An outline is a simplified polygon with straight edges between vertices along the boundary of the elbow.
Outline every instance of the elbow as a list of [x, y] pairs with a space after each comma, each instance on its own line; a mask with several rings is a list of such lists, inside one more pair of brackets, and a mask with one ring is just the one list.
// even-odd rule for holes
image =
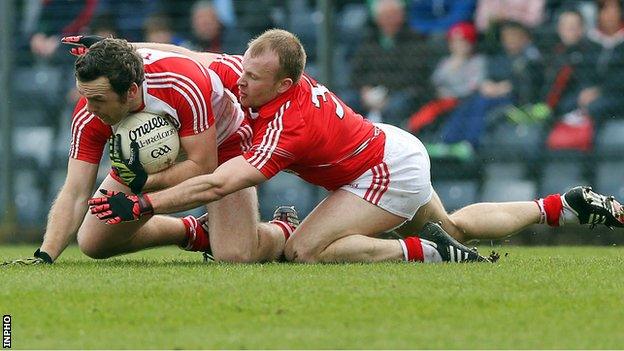
[[213, 183], [209, 189], [204, 191], [199, 194], [199, 200], [203, 203], [207, 203], [217, 201], [229, 194], [229, 192], [224, 188], [224, 184], [217, 184]]

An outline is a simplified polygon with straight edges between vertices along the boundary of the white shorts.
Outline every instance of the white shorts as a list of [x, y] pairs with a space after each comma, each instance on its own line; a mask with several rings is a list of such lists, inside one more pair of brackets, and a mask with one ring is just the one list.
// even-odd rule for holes
[[341, 187], [341, 189], [348, 191], [381, 208], [398, 216], [411, 220], [420, 207], [428, 203], [432, 198], [433, 190], [430, 178], [430, 160], [425, 148], [421, 141], [410, 133], [391, 125], [376, 123], [375, 125], [385, 133], [386, 139], [383, 161], [367, 171], [351, 183]]

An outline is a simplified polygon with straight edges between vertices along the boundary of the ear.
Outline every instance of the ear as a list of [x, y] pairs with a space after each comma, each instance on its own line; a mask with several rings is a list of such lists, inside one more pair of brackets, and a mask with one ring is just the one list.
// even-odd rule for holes
[[277, 90], [279, 94], [286, 92], [293, 84], [293, 80], [290, 78], [284, 78], [278, 82], [278, 88]]
[[134, 99], [140, 94], [140, 90], [141, 90], [137, 84], [133, 82], [129, 88], [128, 93], [128, 99]]

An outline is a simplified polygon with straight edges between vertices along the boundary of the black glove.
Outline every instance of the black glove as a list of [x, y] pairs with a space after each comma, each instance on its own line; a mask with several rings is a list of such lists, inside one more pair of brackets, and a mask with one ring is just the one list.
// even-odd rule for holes
[[75, 56], [81, 56], [85, 54], [88, 50], [90, 46], [106, 38], [100, 36], [94, 35], [88, 35], [84, 36], [80, 35], [78, 36], [71, 36], [63, 37], [60, 41], [64, 44], [72, 45], [75, 46], [70, 49], [70, 53]]
[[88, 201], [90, 208], [90, 212], [99, 219], [109, 224], [116, 224], [140, 219], [141, 217], [153, 214], [153, 208], [150, 200], [147, 195], [127, 195], [122, 192], [118, 192], [101, 189], [100, 192], [106, 196], [93, 198]]
[[0, 266], [17, 265], [29, 265], [48, 264], [52, 264], [53, 262], [52, 258], [45, 252], [38, 249], [33, 254], [34, 257], [3, 262]]
[[139, 158], [139, 147], [137, 141], [132, 141], [130, 145], [131, 149], [131, 154], [129, 159], [124, 159], [121, 149], [121, 137], [120, 133], [110, 137], [109, 144], [109, 155], [114, 173], [122, 179], [125, 184], [129, 186], [133, 193], [140, 194], [147, 180], [148, 175], [141, 164]]

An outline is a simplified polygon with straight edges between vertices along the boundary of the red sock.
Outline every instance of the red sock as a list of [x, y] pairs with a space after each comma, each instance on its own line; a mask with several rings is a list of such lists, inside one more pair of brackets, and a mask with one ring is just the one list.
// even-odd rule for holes
[[554, 227], [558, 227], [560, 224], [560, 220], [562, 219], [563, 207], [560, 194], [551, 194], [544, 198], [536, 201], [539, 206], [543, 216], [545, 216], [547, 224]]
[[186, 232], [187, 242], [186, 246], [182, 249], [189, 251], [201, 251], [201, 252], [210, 250], [210, 243], [208, 234], [201, 225], [195, 217], [191, 216], [187, 216], [181, 219], [184, 224]]
[[292, 235], [295, 229], [293, 226], [292, 226], [287, 222], [279, 220], [273, 220], [268, 223], [277, 224], [282, 230], [284, 234], [286, 241]]
[[424, 262], [424, 256], [423, 252], [422, 243], [419, 237], [415, 236], [410, 236], [412, 237], [407, 237], [399, 241], [405, 246], [402, 245], [407, 257], [407, 261], [415, 261]]

